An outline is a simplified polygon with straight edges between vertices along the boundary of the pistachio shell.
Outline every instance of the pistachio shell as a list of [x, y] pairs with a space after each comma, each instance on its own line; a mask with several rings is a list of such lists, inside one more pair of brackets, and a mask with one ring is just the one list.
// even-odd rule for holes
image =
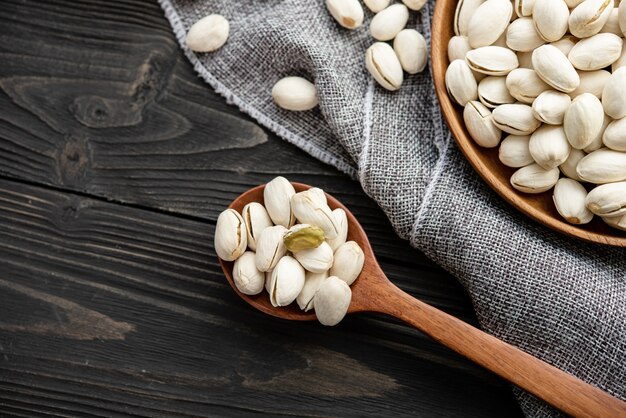
[[287, 110], [296, 111], [306, 111], [318, 106], [318, 97], [315, 85], [309, 81], [301, 77], [285, 77], [278, 81], [272, 88], [272, 97], [275, 103], [280, 107]]
[[486, 1], [484, 0], [459, 0], [455, 11], [454, 22], [454, 29], [455, 35], [467, 36], [469, 23], [472, 16], [478, 7]]
[[338, 228], [334, 217], [325, 200], [320, 200], [315, 191], [308, 190], [294, 194], [291, 200], [291, 205], [294, 214], [298, 220], [302, 223], [320, 227], [324, 232], [326, 238], [332, 239], [338, 236]]
[[531, 51], [545, 43], [544, 39], [540, 37], [535, 28], [533, 20], [529, 17], [521, 17], [510, 24], [507, 29], [506, 34], [506, 44], [511, 50], [527, 52]]
[[602, 105], [606, 114], [614, 119], [620, 119], [626, 116], [626, 67], [621, 67], [615, 71], [607, 81], [604, 87], [602, 97]]
[[619, 25], [619, 21], [618, 8], [614, 7], [611, 12], [609, 18], [606, 23], [602, 28], [600, 32], [603, 33], [611, 33], [616, 35], [620, 37], [624, 37], [624, 36]]
[[403, 3], [410, 9], [416, 11], [420, 10], [423, 7], [427, 0], [402, 0]]
[[338, 324], [345, 316], [348, 310], [351, 300], [352, 293], [349, 286], [343, 281], [336, 277], [332, 276], [324, 280], [315, 295], [314, 302], [316, 316], [320, 323], [327, 326], [333, 326]]
[[455, 60], [459, 59], [464, 60], [467, 53], [472, 49], [466, 36], [454, 36], [449, 39], [448, 45], [448, 58], [451, 63]]
[[624, 231], [626, 231], [626, 215], [619, 217], [602, 217], [603, 221], [608, 225], [614, 228]]
[[568, 56], [568, 58], [574, 67], [580, 70], [589, 71], [598, 70], [609, 66], [619, 58], [622, 50], [623, 39], [611, 33], [600, 33], [580, 41], [573, 47]]
[[247, 244], [247, 233], [244, 221], [240, 214], [233, 209], [227, 209], [218, 216], [215, 232], [214, 240], [214, 244], [217, 255], [223, 260], [228, 261], [234, 261], [245, 251]]
[[619, 25], [621, 30], [625, 37], [626, 35], [626, 2], [622, 1], [621, 1], [619, 5], [618, 14]]
[[598, 134], [591, 143], [584, 148], [583, 149], [586, 153], [590, 153], [599, 149], [604, 146], [602, 139], [604, 133], [606, 129], [612, 120], [609, 116], [604, 115], [602, 126]]
[[604, 217], [621, 217], [626, 215], [626, 182], [605, 184], [597, 187], [592, 190], [587, 197], [586, 202], [587, 207], [591, 212]]
[[364, 17], [363, 8], [358, 0], [325, 0], [326, 6], [333, 18], [343, 27], [349, 29], [354, 29], [362, 25]]
[[505, 31], [510, 21], [513, 10], [510, 0], [487, 0], [476, 9], [469, 21], [467, 36], [473, 49], [486, 46], [493, 44]]
[[533, 68], [532, 63], [532, 52], [517, 52], [517, 55], [519, 64], [519, 68], [526, 68], [531, 69]]
[[392, 39], [401, 31], [405, 28], [409, 17], [409, 13], [407, 7], [403, 4], [393, 4], [375, 15], [372, 19], [370, 25], [370, 32], [373, 38], [380, 41], [387, 41]]
[[546, 170], [554, 168], [560, 165], [566, 161], [569, 155], [571, 148], [564, 131], [561, 126], [543, 125], [532, 134], [529, 143], [529, 151], [536, 163]]
[[399, 60], [404, 71], [410, 74], [415, 74], [423, 71], [427, 64], [428, 60], [428, 49], [424, 37], [417, 31], [413, 29], [404, 29], [398, 33], [393, 42], [393, 48]]
[[572, 148], [568, 157], [566, 161], [562, 164], [559, 167], [562, 173], [569, 178], [578, 181], [582, 181], [578, 175], [576, 171], [577, 166], [580, 160], [586, 155], [584, 151], [575, 149]]
[[515, 102], [515, 98], [512, 97], [509, 92], [506, 85], [506, 77], [493, 76], [489, 76], [480, 81], [478, 88], [478, 98], [484, 105], [490, 108], [494, 108], [500, 105]]
[[597, 70], [595, 71], [579, 71], [580, 83], [578, 87], [568, 95], [573, 99], [583, 93], [590, 93], [600, 99], [601, 99], [604, 86], [612, 74], [605, 70]]
[[329, 270], [333, 264], [333, 250], [327, 242], [323, 242], [317, 247], [308, 249], [304, 249], [294, 253], [294, 256], [303, 267], [308, 271], [315, 273], [320, 273]]
[[493, 122], [500, 130], [516, 135], [528, 135], [535, 131], [541, 124], [539, 121], [534, 118], [531, 107], [527, 105], [518, 103], [514, 104], [507, 104], [497, 107], [493, 112]]
[[559, 40], [551, 43], [548, 45], [551, 45], [555, 47], [561, 51], [565, 56], [567, 56], [576, 43], [577, 39], [571, 36], [566, 36]]
[[462, 106], [464, 106], [470, 101], [477, 99], [477, 83], [469, 67], [465, 61], [461, 60], [456, 60], [451, 62], [446, 71], [445, 78], [445, 83], [448, 93], [453, 100]]
[[539, 77], [535, 71], [531, 69], [522, 68], [518, 68], [509, 73], [506, 78], [506, 85], [511, 95], [512, 96], [521, 102], [527, 104], [532, 104], [536, 98], [538, 96], [545, 91], [550, 90], [551, 87]]
[[516, 54], [509, 49], [496, 46], [485, 46], [468, 52], [465, 59], [471, 69], [478, 72], [489, 75], [505, 75], [519, 66]]
[[336, 276], [350, 285], [357, 279], [362, 270], [364, 262], [364, 253], [357, 243], [353, 241], [348, 241], [339, 247], [334, 254], [334, 261], [329, 273], [332, 276]]
[[326, 271], [321, 273], [317, 273], [305, 272], [305, 282], [301, 292], [296, 299], [296, 301], [301, 310], [307, 312], [314, 308], [314, 297], [324, 280], [329, 277], [328, 272]]
[[589, 93], [583, 93], [574, 99], [564, 115], [564, 128], [568, 139], [573, 148], [582, 149], [591, 144], [601, 131], [604, 118], [602, 106], [598, 98]]
[[512, 176], [510, 180], [512, 186], [521, 192], [534, 194], [544, 192], [550, 189], [555, 185], [559, 178], [559, 170], [555, 168], [549, 170], [545, 170], [537, 164], [531, 164], [517, 170]]
[[626, 152], [626, 118], [623, 118], [610, 122], [603, 134], [603, 141], [604, 145], [611, 149], [618, 151]]
[[257, 202], [251, 202], [242, 208], [242, 217], [246, 226], [247, 238], [247, 245], [252, 251], [256, 251], [256, 241], [260, 236], [261, 232], [266, 228], [272, 226], [273, 224], [264, 206]]
[[227, 40], [229, 35], [229, 22], [223, 16], [216, 14], [211, 14], [201, 19], [194, 23], [187, 34], [186, 41], [187, 46], [192, 50], [196, 52], [211, 52], [216, 50], [223, 46]]
[[543, 91], [533, 102], [532, 107], [534, 117], [541, 122], [552, 125], [563, 125], [564, 115], [571, 103], [571, 98], [567, 94], [553, 90]]
[[269, 293], [272, 306], [276, 307], [289, 305], [295, 300], [300, 293], [304, 285], [305, 279], [305, 272], [302, 266], [293, 258], [289, 256], [283, 256], [272, 271], [270, 275]]
[[569, 17], [569, 29], [571, 34], [579, 38], [584, 38], [592, 36], [599, 33], [608, 20], [614, 6], [612, 0], [587, 0], [582, 2], [573, 9]]
[[582, 180], [592, 183], [599, 184], [626, 181], [626, 153], [612, 150], [604, 147], [589, 154], [582, 159], [577, 166], [577, 173]]
[[270, 270], [274, 269], [279, 260], [286, 254], [287, 250], [284, 244], [283, 236], [288, 230], [280, 224], [272, 227], [265, 228], [257, 241], [257, 248], [255, 261], [257, 269], [262, 272], [266, 272]]
[[554, 189], [553, 200], [557, 210], [562, 217], [568, 222], [574, 224], [585, 224], [590, 222], [593, 217], [593, 213], [588, 210], [585, 204], [585, 200], [587, 196], [587, 191], [580, 183], [574, 180], [566, 178], [561, 178], [556, 184]]
[[501, 143], [499, 149], [499, 160], [505, 165], [509, 167], [518, 168], [526, 166], [533, 163], [534, 160], [529, 151], [529, 144], [530, 136], [508, 135]]
[[401, 64], [396, 55], [393, 49], [389, 44], [382, 42], [377, 42], [368, 48], [365, 59], [366, 68], [378, 83], [387, 90], [394, 91], [399, 89], [403, 81], [403, 72]]
[[335, 252], [342, 244], [346, 242], [348, 230], [347, 216], [344, 210], [340, 208], [336, 208], [332, 213], [335, 218], [338, 229], [338, 234], [336, 238], [332, 239], [327, 239], [328, 243]]
[[295, 192], [294, 188], [288, 180], [282, 176], [278, 176], [266, 184], [263, 195], [265, 207], [272, 221], [277, 225], [282, 225], [287, 228], [293, 225], [295, 221], [295, 218], [291, 210], [290, 201]]
[[261, 272], [256, 268], [255, 259], [255, 253], [251, 251], [246, 251], [234, 262], [232, 274], [234, 282], [238, 290], [242, 293], [248, 295], [255, 295], [261, 293], [264, 287], [265, 279], [263, 272]]
[[532, 60], [533, 67], [539, 77], [557, 90], [567, 93], [574, 91], [580, 85], [580, 78], [576, 71], [565, 55], [558, 49], [551, 45], [543, 45], [533, 51]]
[[378, 13], [384, 9], [389, 5], [390, 1], [391, 0], [363, 0], [364, 4], [374, 13]]
[[535, 0], [514, 0], [514, 10], [517, 16], [521, 18], [522, 17], [532, 16], [533, 7], [534, 7]]
[[548, 42], [553, 42], [562, 38], [567, 31], [568, 27], [569, 9], [563, 0], [535, 0], [532, 15], [536, 30], [541, 37]]
[[624, 47], [623, 46], [621, 55], [620, 56], [617, 61], [614, 62], [611, 67], [611, 71], [614, 73], [618, 69], [622, 67], [626, 66], [626, 48]]
[[491, 111], [481, 103], [476, 101], [470, 101], [465, 106], [463, 114], [465, 125], [470, 135], [478, 145], [487, 148], [491, 148], [495, 147], [499, 144], [501, 136], [501, 130], [494, 125]]

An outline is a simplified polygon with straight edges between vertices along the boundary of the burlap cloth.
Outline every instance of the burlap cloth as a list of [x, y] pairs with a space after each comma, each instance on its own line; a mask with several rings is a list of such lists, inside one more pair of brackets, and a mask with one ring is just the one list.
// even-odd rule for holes
[[[373, 41], [368, 31], [369, 10], [362, 28], [351, 31], [340, 27], [328, 13], [322, 0], [159, 0], [184, 51], [200, 76], [227, 100], [285, 139], [317, 158], [358, 179], [364, 189], [386, 213], [398, 234], [457, 277], [469, 292], [482, 327], [490, 333], [621, 398], [626, 400], [626, 250], [587, 244], [556, 234], [519, 214], [478, 177], [460, 153], [441, 117], [429, 70], [406, 78], [400, 91], [391, 93], [376, 85], [364, 68], [364, 52]], [[299, 74], [315, 82], [320, 96], [320, 107], [308, 112], [291, 112], [278, 108], [271, 99], [271, 88], [279, 78]], [[230, 36], [226, 45], [216, 52], [195, 54], [185, 47], [185, 33], [196, 20], [210, 13], [223, 14], [230, 22]], [[556, 412], [530, 395], [516, 389], [519, 402], [527, 416], [554, 416]], [[420, 12], [414, 12], [409, 23], [429, 40], [434, 0]]]

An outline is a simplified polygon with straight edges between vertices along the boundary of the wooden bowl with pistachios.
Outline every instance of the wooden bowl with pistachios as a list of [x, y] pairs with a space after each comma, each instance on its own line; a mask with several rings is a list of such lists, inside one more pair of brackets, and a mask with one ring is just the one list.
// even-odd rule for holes
[[536, 0], [532, 8], [523, 0], [440, 0], [436, 2], [432, 26], [431, 54], [434, 84], [446, 121], [462, 152], [480, 175], [497, 193], [527, 216], [563, 234], [591, 242], [626, 248], [626, 48], [623, 41], [626, 28], [626, 0], [618, 6], [595, 0]]

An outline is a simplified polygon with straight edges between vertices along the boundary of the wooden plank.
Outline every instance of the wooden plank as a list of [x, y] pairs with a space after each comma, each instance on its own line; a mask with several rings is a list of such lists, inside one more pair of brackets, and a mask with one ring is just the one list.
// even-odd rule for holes
[[255, 311], [236, 298], [220, 272], [210, 240], [214, 226], [210, 223], [176, 217], [0, 179], [0, 410], [28, 415], [33, 414], [117, 416], [126, 414], [148, 416], [248, 415], [259, 411], [275, 414], [363, 416], [398, 415], [439, 416], [520, 416], [507, 385], [414, 331], [380, 316], [355, 315], [334, 328], [276, 320]]

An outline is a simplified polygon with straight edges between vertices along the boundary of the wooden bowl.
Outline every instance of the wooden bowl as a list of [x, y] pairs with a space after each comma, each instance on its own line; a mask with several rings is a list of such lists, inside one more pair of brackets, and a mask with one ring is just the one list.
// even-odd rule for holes
[[453, 36], [453, 21], [457, 0], [437, 0], [432, 25], [431, 54], [433, 78], [437, 95], [446, 121], [462, 152], [477, 172], [498, 194], [523, 213], [546, 226], [569, 236], [592, 242], [626, 248], [626, 233], [608, 226], [597, 216], [588, 224], [577, 226], [565, 222], [557, 212], [552, 199], [552, 191], [536, 194], [526, 194], [516, 191], [511, 185], [509, 179], [516, 169], [504, 166], [498, 159], [498, 147], [490, 149], [480, 147], [471, 138], [464, 125], [461, 107], [453, 103], [447, 93], [444, 82], [444, 77], [449, 61], [447, 55], [448, 40]]

